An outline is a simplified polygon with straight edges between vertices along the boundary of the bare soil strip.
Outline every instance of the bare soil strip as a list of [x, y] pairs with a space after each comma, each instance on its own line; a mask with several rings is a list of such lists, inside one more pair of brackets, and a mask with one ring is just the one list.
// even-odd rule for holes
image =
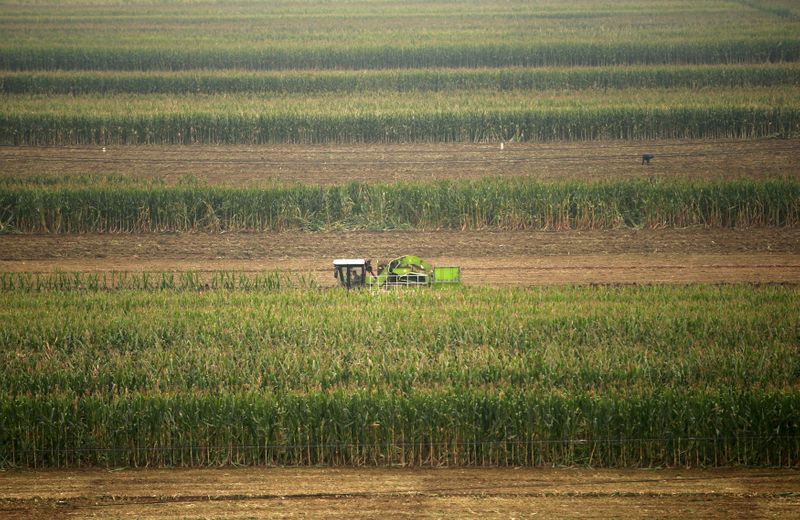
[[[643, 141], [607, 141], [540, 143], [506, 143], [502, 151], [498, 143], [466, 144], [336, 145], [190, 146], [141, 146], [93, 147], [0, 147], [0, 173], [17, 176], [52, 175], [115, 174], [145, 179], [157, 178], [174, 185], [189, 175], [204, 183], [234, 186], [252, 186], [272, 183], [339, 184], [353, 181], [372, 182], [423, 181], [442, 179], [478, 179], [488, 177], [527, 176], [545, 181], [615, 179], [651, 177], [722, 178], [800, 177], [800, 139], [763, 140]], [[651, 153], [655, 156], [650, 165], [642, 165], [642, 153]]]
[[203, 260], [240, 260], [348, 257], [392, 258], [401, 254], [413, 253], [425, 257], [462, 257], [493, 258], [628, 254], [657, 255], [781, 253], [800, 254], [800, 229], [791, 228], [713, 229], [691, 229], [619, 230], [539, 232], [527, 231], [441, 231], [333, 232], [239, 233], [217, 234], [196, 233], [170, 234], [0, 235], [0, 260], [7, 261], [121, 258], [126, 259]]
[[[442, 266], [461, 266], [464, 285], [485, 286], [519, 286], [585, 284], [640, 284], [743, 283], [762, 284], [777, 283], [800, 284], [800, 255], [778, 254], [765, 255], [740, 254], [736, 255], [635, 255], [519, 257], [508, 257], [498, 260], [469, 257], [427, 257], [432, 264]], [[171, 271], [180, 272], [191, 271], [200, 273], [231, 270], [248, 272], [281, 271], [301, 275], [311, 275], [322, 287], [335, 286], [330, 257], [326, 259], [301, 257], [290, 260], [263, 259], [255, 260], [196, 260], [78, 259], [60, 260], [0, 261], [0, 272], [23, 272], [50, 273], [59, 271], [99, 273], [115, 271], [156, 272]]]
[[328, 233], [133, 235], [0, 235], [0, 272], [216, 271], [220, 270], [259, 271], [277, 270], [313, 275], [323, 287], [334, 285], [330, 263], [334, 257], [371, 257], [379, 261], [410, 253], [420, 255], [436, 265], [457, 265], [462, 267], [464, 282], [469, 285], [512, 286], [565, 284], [730, 283], [800, 283], [800, 229], [707, 230], [626, 230], [579, 232], [377, 232]]
[[190, 517], [216, 517], [220, 518], [305, 516], [314, 517], [346, 515], [351, 518], [373, 518], [382, 514], [393, 517], [455, 517], [524, 518], [535, 516], [672, 518], [694, 516], [717, 518], [762, 518], [791, 516], [800, 505], [800, 472], [772, 469], [658, 470], [532, 469], [289, 468], [225, 468], [211, 469], [124, 470], [120, 471], [91, 470], [0, 473], [0, 518], [105, 517], [133, 516], [143, 518]]

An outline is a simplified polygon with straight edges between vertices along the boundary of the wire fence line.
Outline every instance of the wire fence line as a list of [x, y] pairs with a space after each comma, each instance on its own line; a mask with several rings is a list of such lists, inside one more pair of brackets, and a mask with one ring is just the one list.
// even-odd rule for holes
[[750, 436], [707, 436], [628, 438], [603, 438], [599, 439], [581, 438], [514, 440], [458, 441], [436, 441], [357, 443], [352, 442], [340, 443], [250, 444], [200, 445], [149, 446], [141, 447], [64, 447], [42, 448], [31, 447], [16, 451], [17, 453], [48, 452], [114, 452], [145, 451], [202, 450], [226, 450], [237, 449], [241, 450], [258, 449], [276, 450], [319, 449], [371, 449], [380, 447], [385, 448], [413, 448], [423, 445], [427, 447], [456, 447], [505, 446], [526, 444], [533, 445], [567, 445], [608, 444], [621, 445], [643, 443], [696, 442], [728, 442], [783, 441], [800, 440], [800, 435], [754, 435]]
[[695, 436], [679, 437], [516, 439], [429, 441], [380, 440], [359, 442], [303, 443], [252, 443], [149, 445], [109, 446], [65, 446], [63, 440], [56, 446], [20, 446], [15, 442], [0, 449], [0, 468], [61, 468], [84, 467], [205, 467], [225, 465], [360, 466], [518, 466], [585, 465], [603, 467], [641, 467], [664, 466], [722, 467], [735, 465], [781, 467], [800, 467], [800, 435], [729, 435], [725, 436]]

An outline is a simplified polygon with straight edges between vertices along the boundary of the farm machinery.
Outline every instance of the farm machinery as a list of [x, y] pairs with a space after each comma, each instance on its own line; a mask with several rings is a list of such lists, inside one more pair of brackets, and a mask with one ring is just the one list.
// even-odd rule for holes
[[461, 272], [460, 267], [435, 267], [421, 258], [411, 255], [404, 255], [389, 262], [378, 264], [377, 273], [373, 272], [371, 259], [337, 259], [333, 261], [334, 275], [340, 285], [347, 288], [415, 286], [434, 287], [457, 285], [461, 283]]

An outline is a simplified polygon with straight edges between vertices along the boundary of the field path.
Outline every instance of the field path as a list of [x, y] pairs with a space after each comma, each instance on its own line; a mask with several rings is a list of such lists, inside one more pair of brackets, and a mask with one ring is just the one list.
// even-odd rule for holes
[[200, 517], [208, 518], [287, 517], [409, 518], [466, 517], [501, 518], [561, 517], [584, 518], [765, 518], [790, 517], [800, 509], [800, 473], [792, 470], [762, 469], [726, 469], [704, 470], [497, 469], [489, 468], [452, 469], [368, 468], [227, 468], [213, 469], [122, 470], [118, 471], [92, 470], [20, 472], [0, 472], [0, 518], [51, 518], [126, 517], [149, 518]]
[[[221, 146], [199, 145], [182, 146], [54, 147], [0, 147], [0, 171], [12, 176], [50, 175], [67, 176], [112, 174], [144, 179], [158, 178], [167, 184], [176, 184], [188, 175], [203, 183], [233, 186], [253, 186], [278, 183], [341, 184], [352, 181], [369, 182], [427, 181], [439, 179], [473, 179], [524, 176], [546, 181], [567, 180], [618, 180], [628, 178], [731, 178], [798, 177], [800, 173], [800, 139], [764, 139], [758, 140], [641, 141], [599, 141], [540, 143], [509, 143], [501, 151], [498, 143], [375, 145], [303, 145]], [[649, 166], [640, 164], [642, 153], [652, 153], [655, 157]]]
[[738, 230], [629, 230], [554, 232], [492, 232], [488, 231], [416, 232], [281, 233], [269, 234], [17, 235], [0, 235], [0, 272], [105, 271], [205, 271], [222, 270], [257, 271], [281, 270], [314, 275], [323, 286], [333, 285], [331, 262], [334, 257], [371, 257], [376, 260], [387, 260], [405, 253], [417, 254], [437, 265], [460, 265], [465, 283], [471, 285], [512, 286], [567, 284], [696, 283], [800, 283], [800, 229], [768, 229]]

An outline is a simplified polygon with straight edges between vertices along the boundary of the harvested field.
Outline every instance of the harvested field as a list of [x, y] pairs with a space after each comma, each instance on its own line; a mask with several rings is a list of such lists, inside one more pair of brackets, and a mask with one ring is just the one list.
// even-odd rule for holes
[[[102, 148], [98, 147], [0, 147], [0, 170], [7, 176], [69, 176], [113, 174], [140, 179], [159, 179], [168, 184], [176, 184], [189, 175], [202, 183], [233, 186], [254, 186], [277, 183], [340, 184], [352, 181], [374, 182], [423, 181], [438, 179], [478, 179], [486, 177], [526, 176], [544, 181], [616, 179], [651, 177], [675, 177], [714, 179], [744, 177], [752, 178], [797, 177], [800, 172], [800, 140], [791, 140], [615, 141], [540, 143], [509, 143], [501, 152], [499, 144], [441, 144], [305, 146], [300, 145], [228, 146], [131, 146]], [[641, 154], [654, 153], [655, 158], [649, 166], [641, 165]]]
[[619, 517], [634, 518], [762, 518], [789, 517], [800, 505], [800, 474], [791, 470], [752, 470], [733, 469], [697, 470], [495, 469], [388, 469], [260, 468], [244, 469], [227, 468], [202, 470], [161, 470], [8, 472], [0, 475], [0, 518], [49, 518], [63, 515], [72, 518], [134, 516], [138, 518], [207, 517], [221, 518], [278, 517], [294, 516], [302, 510], [304, 518], [346, 515], [350, 518], [399, 517], [461, 517], [508, 518], [548, 517], [599, 518]]
[[330, 266], [332, 258], [370, 255], [376, 259], [388, 259], [410, 251], [430, 260], [436, 265], [460, 265], [464, 270], [464, 280], [466, 284], [497, 286], [588, 283], [800, 283], [800, 229], [769, 229], [735, 230], [635, 230], [552, 232], [389, 232], [243, 234], [115, 235], [0, 235], [0, 271], [10, 272], [29, 271], [37, 272], [68, 271], [96, 272], [109, 271], [187, 271], [236, 270], [244, 271], [283, 270], [299, 273], [313, 273], [323, 286], [332, 285]]

